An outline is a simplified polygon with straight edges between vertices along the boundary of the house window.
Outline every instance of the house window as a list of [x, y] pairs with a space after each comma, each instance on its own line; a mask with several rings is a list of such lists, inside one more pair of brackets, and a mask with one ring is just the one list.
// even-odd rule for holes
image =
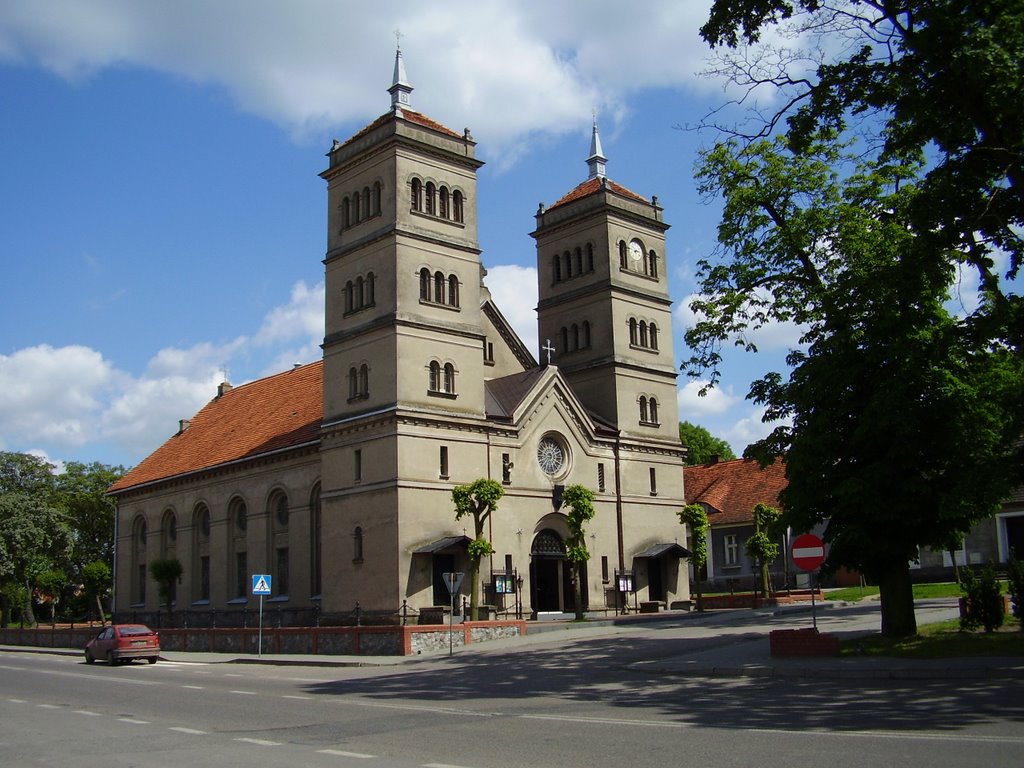
[[439, 216], [444, 219], [449, 219], [449, 191], [447, 187], [441, 185], [439, 192]]
[[445, 300], [445, 287], [446, 281], [442, 272], [437, 271], [434, 276], [434, 302], [443, 304]]
[[358, 395], [358, 373], [356, 367], [351, 367], [348, 375], [349, 391], [349, 395], [348, 399], [351, 401], [357, 399]]
[[656, 425], [659, 423], [658, 418], [658, 405], [655, 398], [651, 397], [648, 401], [649, 417], [649, 424]]
[[565, 326], [560, 329], [562, 350], [566, 353], [570, 351], [569, 344], [569, 339], [568, 330]]
[[420, 283], [420, 301], [429, 302], [431, 298], [431, 276], [429, 270], [426, 268], [422, 268], [419, 273]]
[[607, 583], [609, 582], [609, 565], [608, 556], [604, 555], [601, 558], [601, 566], [602, 582]]
[[509, 453], [502, 453], [502, 483], [507, 485], [511, 483], [511, 476], [512, 464]]
[[637, 346], [639, 337], [638, 334], [638, 326], [637, 322], [634, 318], [630, 318], [629, 323], [629, 332], [630, 344], [633, 346]]
[[561, 259], [557, 254], [552, 258], [553, 282], [559, 282], [562, 280]]
[[657, 485], [656, 468], [652, 466], [649, 470], [649, 475], [650, 495], [657, 495]]
[[431, 182], [427, 182], [424, 188], [425, 203], [424, 208], [425, 212], [429, 215], [435, 215], [436, 198], [435, 185]]
[[412, 211], [422, 211], [422, 189], [421, 182], [418, 178], [414, 178], [411, 183], [411, 195], [410, 206]]
[[464, 219], [463, 200], [463, 194], [457, 190], [453, 194], [453, 217], [456, 222], [462, 223]]
[[245, 598], [247, 595], [248, 582], [247, 553], [241, 552], [236, 554], [235, 563], [235, 598]]
[[648, 273], [650, 277], [657, 278], [658, 276], [658, 257], [652, 249], [648, 256]]
[[200, 581], [199, 596], [200, 600], [210, 600], [210, 556], [202, 556], [200, 559], [200, 574], [199, 583]]
[[289, 551], [287, 547], [281, 547], [276, 550], [276, 572], [274, 577], [276, 582], [276, 590], [279, 596], [287, 596], [289, 593]]
[[588, 349], [591, 347], [591, 327], [589, 321], [584, 320], [582, 324], [582, 347]]
[[577, 247], [575, 250], [575, 270], [577, 275], [582, 274], [583, 272], [583, 254], [581, 248]]
[[353, 480], [359, 483], [362, 479], [362, 453], [361, 449], [355, 449], [353, 455]]
[[599, 492], [604, 492], [606, 489], [605, 464], [599, 462], [598, 467], [598, 488]]
[[430, 392], [440, 392], [440, 381], [441, 371], [440, 364], [435, 361], [431, 361], [429, 365], [429, 377], [428, 388]]
[[627, 269], [627, 252], [626, 243], [623, 241], [619, 241], [618, 247], [619, 249], [619, 265], [621, 269]]
[[368, 365], [362, 364], [359, 370], [359, 396], [363, 398], [368, 398]]
[[639, 397], [639, 420], [641, 424], [645, 424], [649, 422], [648, 415], [648, 399], [644, 396]]
[[651, 349], [656, 350], [658, 349], [658, 331], [657, 327], [653, 322], [649, 326], [649, 339], [650, 343], [649, 345]]
[[564, 266], [565, 276], [567, 279], [572, 277], [573, 273], [572, 266], [572, 259], [570, 251], [565, 251], [563, 255]]
[[342, 210], [342, 228], [344, 229], [351, 226], [350, 211], [350, 202], [348, 197], [344, 197], [341, 208]]
[[289, 520], [289, 516], [288, 499], [283, 493], [277, 497], [275, 505], [276, 521], [278, 528], [283, 529], [287, 528]]
[[453, 394], [455, 393], [455, 373], [454, 366], [450, 363], [446, 363], [444, 367], [444, 390], [446, 393]]
[[373, 215], [381, 215], [381, 210], [382, 188], [380, 182], [376, 182], [374, 186], [373, 195]]
[[723, 542], [724, 544], [724, 566], [735, 566], [739, 565], [739, 549], [738, 538], [736, 534], [729, 534], [724, 536]]
[[439, 452], [439, 475], [441, 479], [448, 479], [449, 475], [448, 450], [448, 446], [441, 446]]
[[594, 272], [594, 254], [593, 245], [589, 242], [586, 246], [587, 272]]
[[363, 562], [363, 529], [357, 525], [353, 531], [353, 562], [358, 563]]
[[318, 484], [314, 489], [310, 501], [310, 509], [312, 518], [310, 528], [310, 561], [311, 595], [315, 597], [321, 595], [322, 587], [322, 512], [320, 494], [320, 488]]

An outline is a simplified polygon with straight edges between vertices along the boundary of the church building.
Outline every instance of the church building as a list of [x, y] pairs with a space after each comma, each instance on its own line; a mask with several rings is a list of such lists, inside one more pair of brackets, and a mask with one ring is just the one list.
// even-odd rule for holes
[[561, 493], [568, 485], [582, 485], [594, 492], [596, 516], [585, 528], [591, 558], [582, 571], [584, 608], [594, 611], [689, 600], [684, 529], [676, 515], [683, 505], [683, 448], [680, 444], [663, 212], [659, 205], [610, 180], [595, 123], [584, 182], [535, 214], [533, 235], [537, 248], [539, 350], [528, 350], [494, 303], [486, 286], [477, 229], [477, 157], [470, 132], [454, 132], [414, 109], [400, 49], [396, 54], [390, 110], [342, 143], [335, 140], [322, 175], [327, 187], [326, 301], [322, 360], [236, 387], [221, 383], [215, 397], [169, 439], [110, 489], [118, 502], [115, 609], [119, 615], [157, 613], [162, 602], [147, 568], [155, 559], [179, 559], [184, 570], [173, 597], [175, 611], [189, 610], [191, 626], [213, 611], [221, 620], [255, 606], [252, 574], [270, 574], [269, 604], [294, 617], [313, 612], [324, 622], [351, 620], [388, 622], [450, 601], [443, 573], [468, 571], [471, 521], [456, 520], [451, 489], [485, 477], [501, 483], [505, 492], [485, 531], [495, 553], [481, 563], [482, 603], [534, 617], [574, 610]]

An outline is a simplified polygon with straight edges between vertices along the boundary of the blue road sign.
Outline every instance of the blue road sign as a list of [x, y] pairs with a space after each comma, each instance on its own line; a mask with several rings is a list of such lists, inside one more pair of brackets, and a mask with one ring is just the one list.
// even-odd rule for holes
[[271, 595], [271, 590], [272, 576], [269, 574], [252, 574], [252, 595]]

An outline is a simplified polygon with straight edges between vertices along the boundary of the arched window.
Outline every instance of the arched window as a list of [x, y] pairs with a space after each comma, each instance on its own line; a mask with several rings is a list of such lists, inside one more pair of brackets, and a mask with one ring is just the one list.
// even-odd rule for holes
[[164, 559], [173, 558], [175, 554], [177, 533], [176, 520], [176, 516], [173, 510], [169, 509], [165, 511], [161, 520], [160, 539], [160, 556]]
[[412, 211], [416, 211], [418, 212], [422, 210], [422, 188], [420, 180], [417, 178], [413, 178], [411, 183], [410, 202], [410, 207]]
[[381, 213], [382, 188], [380, 182], [375, 182], [373, 190], [373, 205], [372, 209], [373, 215], [380, 215]]
[[637, 322], [634, 318], [630, 318], [629, 323], [629, 334], [630, 344], [634, 346], [638, 345], [638, 333]]
[[625, 241], [619, 241], [618, 245], [619, 253], [619, 265], [621, 269], [627, 269], [627, 252], [626, 245]]
[[453, 194], [453, 217], [455, 221], [461, 223], [464, 221], [463, 201], [463, 194], [457, 190]]
[[561, 347], [564, 352], [569, 352], [569, 339], [568, 330], [565, 326], [560, 329], [561, 339]]
[[656, 278], [658, 277], [658, 258], [655, 252], [651, 250], [648, 256], [648, 273], [651, 277]]
[[577, 275], [582, 274], [584, 270], [583, 265], [583, 258], [582, 249], [578, 247], [575, 250], [575, 271]]
[[446, 363], [444, 367], [444, 391], [451, 394], [455, 394], [455, 371], [454, 366], [450, 363]]
[[459, 307], [459, 283], [457, 275], [453, 274], [448, 277], [448, 304], [454, 307]]
[[649, 343], [648, 338], [648, 327], [646, 321], [641, 321], [639, 325], [639, 333], [640, 335], [639, 340], [640, 346], [647, 347]]
[[361, 309], [364, 304], [364, 281], [361, 275], [357, 279], [355, 283], [353, 298], [353, 309]]
[[192, 552], [192, 601], [208, 601], [210, 597], [210, 511], [206, 504], [200, 502], [194, 508], [192, 517], [193, 521]]
[[648, 423], [648, 401], [645, 396], [641, 396], [639, 400], [640, 420], [641, 423]]
[[359, 395], [363, 397], [368, 397], [368, 368], [367, 364], [362, 364], [359, 370]]
[[431, 276], [429, 270], [425, 267], [420, 270], [420, 301], [430, 301], [431, 291]]
[[573, 349], [577, 351], [580, 347], [580, 336], [579, 329], [578, 325], [574, 323], [571, 327], [572, 335]]
[[449, 198], [449, 189], [445, 186], [441, 186], [439, 190], [439, 214], [441, 218], [447, 219], [450, 217]]
[[287, 496], [282, 492], [273, 499], [271, 507], [272, 507], [273, 519], [275, 529], [282, 530], [287, 529], [289, 521], [289, 508]]
[[352, 312], [354, 308], [353, 285], [352, 281], [347, 281], [345, 288], [344, 301], [346, 313]]
[[561, 259], [559, 255], [555, 254], [552, 259], [553, 278], [554, 282], [559, 282], [562, 280]]
[[372, 214], [372, 201], [370, 188], [368, 186], [363, 189], [363, 201], [362, 205], [363, 217], [364, 219], [369, 218]]
[[359, 393], [358, 386], [358, 373], [356, 367], [351, 367], [348, 375], [349, 389], [349, 399], [353, 400], [357, 398]]
[[356, 526], [353, 531], [353, 562], [359, 563], [363, 562], [363, 530], [360, 526]]
[[435, 215], [436, 197], [435, 198], [436, 190], [435, 185], [431, 182], [427, 182], [424, 189], [425, 204], [424, 207], [425, 212], [429, 215]]
[[587, 272], [594, 272], [594, 252], [592, 243], [587, 243], [586, 248], [586, 266]]
[[565, 251], [563, 255], [564, 271], [566, 279], [571, 278], [573, 274], [572, 265], [572, 259], [570, 251]]
[[310, 533], [310, 578], [311, 596], [318, 597], [322, 590], [322, 535], [321, 531], [322, 515], [320, 492], [320, 486], [318, 483], [312, 491], [310, 499], [310, 512], [311, 516]]
[[146, 599], [146, 583], [148, 578], [146, 557], [147, 529], [145, 518], [140, 514], [135, 519], [132, 529], [132, 546], [131, 550], [132, 558], [132, 584], [131, 595], [134, 604], [144, 604]]
[[650, 348], [654, 350], [658, 350], [658, 330], [656, 325], [652, 322], [649, 326]]
[[658, 405], [656, 400], [653, 396], [648, 400], [649, 416], [650, 423], [654, 424], [658, 424]]
[[445, 277], [441, 271], [437, 271], [434, 276], [434, 295], [433, 299], [437, 303], [443, 304], [445, 300], [445, 287], [446, 281]]
[[582, 346], [585, 348], [590, 348], [591, 344], [591, 327], [589, 321], [584, 320], [582, 324]]
[[352, 204], [351, 213], [353, 225], [359, 223], [361, 219], [361, 207], [360, 194], [356, 191], [351, 198]]
[[341, 208], [342, 210], [342, 228], [347, 228], [351, 226], [350, 211], [350, 202], [348, 197], [344, 197]]
[[436, 392], [440, 391], [441, 383], [441, 369], [440, 364], [436, 361], [431, 361], [429, 365], [429, 391]]
[[373, 306], [375, 303], [375, 276], [373, 272], [370, 272], [367, 276], [365, 287], [364, 303], [368, 306]]

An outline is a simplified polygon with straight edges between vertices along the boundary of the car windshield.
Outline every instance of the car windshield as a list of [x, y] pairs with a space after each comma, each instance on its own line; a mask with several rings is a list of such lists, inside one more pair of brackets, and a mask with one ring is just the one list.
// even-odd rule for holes
[[128, 626], [120, 628], [119, 632], [121, 636], [147, 635], [153, 633], [148, 627], [139, 625], [141, 626]]

